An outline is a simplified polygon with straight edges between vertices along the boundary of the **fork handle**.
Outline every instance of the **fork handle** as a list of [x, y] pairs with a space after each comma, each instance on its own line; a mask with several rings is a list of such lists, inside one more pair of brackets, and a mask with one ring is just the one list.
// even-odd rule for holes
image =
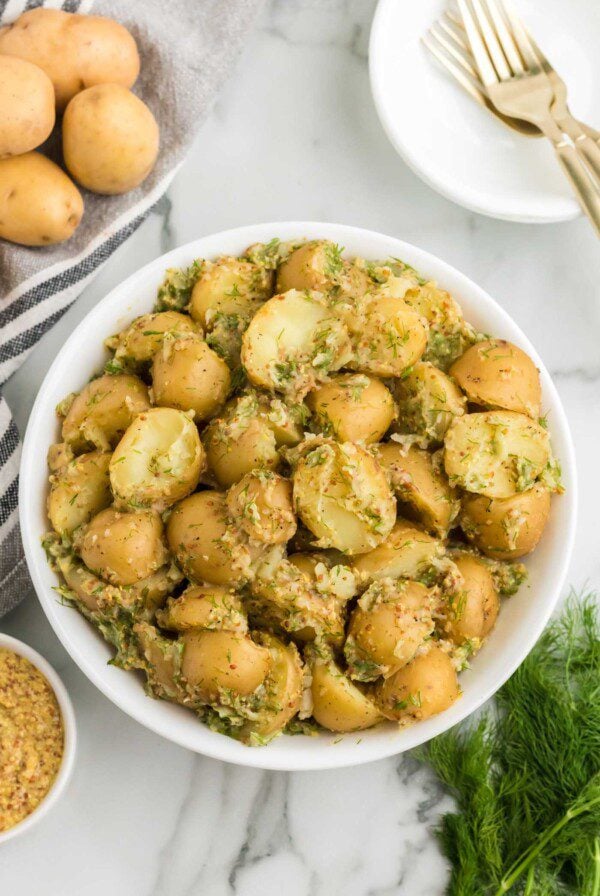
[[576, 148], [600, 182], [600, 147], [591, 136], [586, 125], [584, 125], [568, 113], [554, 117], [557, 123], [573, 142]]
[[557, 143], [553, 141], [554, 148], [560, 163], [571, 183], [582, 208], [594, 226], [599, 237], [600, 235], [600, 191], [581, 162], [575, 149], [570, 145], [563, 142]]

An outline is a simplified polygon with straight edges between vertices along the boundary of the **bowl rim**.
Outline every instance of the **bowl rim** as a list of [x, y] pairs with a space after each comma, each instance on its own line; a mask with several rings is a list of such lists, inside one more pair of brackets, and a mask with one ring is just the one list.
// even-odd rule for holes
[[[125, 713], [147, 728], [179, 745], [213, 758], [244, 766], [286, 771], [327, 769], [353, 766], [399, 754], [429, 740], [472, 714], [501, 687], [531, 650], [547, 623], [558, 601], [565, 580], [574, 542], [577, 511], [577, 481], [574, 449], [568, 421], [558, 393], [542, 360], [525, 334], [505, 310], [470, 278], [433, 254], [389, 235], [362, 228], [325, 222], [305, 221], [277, 221], [242, 226], [199, 237], [160, 256], [137, 270], [108, 293], [77, 325], [56, 356], [44, 379], [32, 408], [24, 439], [20, 473], [19, 504], [21, 511], [23, 545], [28, 566], [39, 601], [54, 631], [73, 660], [98, 689]], [[202, 244], [235, 241], [244, 246], [271, 238], [278, 233], [282, 239], [305, 238], [327, 238], [339, 242], [368, 240], [393, 243], [396, 255], [410, 259], [414, 266], [430, 273], [445, 286], [444, 277], [470, 295], [469, 301], [483, 304], [483, 314], [494, 314], [508, 330], [518, 335], [521, 347], [530, 354], [546, 380], [544, 396], [552, 411], [554, 434], [560, 432], [562, 441], [561, 462], [569, 480], [569, 490], [560, 499], [566, 503], [567, 531], [563, 532], [561, 562], [547, 591], [552, 597], [546, 599], [534, 624], [521, 633], [521, 648], [492, 683], [480, 689], [466, 710], [464, 700], [454, 705], [453, 720], [444, 722], [445, 712], [404, 731], [406, 743], [398, 744], [392, 736], [382, 744], [371, 745], [370, 751], [357, 750], [342, 755], [334, 750], [307, 751], [294, 758], [281, 751], [246, 747], [225, 736], [218, 736], [217, 741], [193, 745], [170, 728], [167, 717], [159, 722], [148, 718], [143, 709], [124, 705], [128, 701], [104, 680], [75, 639], [63, 631], [47, 592], [41, 570], [47, 568], [45, 557], [41, 558], [33, 509], [36, 499], [27, 470], [39, 463], [39, 443], [36, 439], [37, 425], [48, 404], [45, 394], [53, 383], [63, 360], [77, 351], [78, 339], [86, 332], [92, 332], [94, 322], [103, 317], [106, 305], [115, 304], [115, 319], [136, 290], [138, 280], [153, 276], [157, 284], [168, 267], [186, 264], [203, 253]]]
[[0, 846], [13, 838], [25, 833], [45, 817], [64, 793], [73, 773], [77, 747], [77, 730], [76, 719], [71, 699], [63, 682], [51, 664], [36, 650], [24, 642], [12, 636], [0, 632], [0, 648], [6, 648], [30, 661], [46, 679], [54, 692], [61, 712], [64, 736], [63, 754], [57, 774], [49, 790], [34, 810], [17, 824], [0, 834]]

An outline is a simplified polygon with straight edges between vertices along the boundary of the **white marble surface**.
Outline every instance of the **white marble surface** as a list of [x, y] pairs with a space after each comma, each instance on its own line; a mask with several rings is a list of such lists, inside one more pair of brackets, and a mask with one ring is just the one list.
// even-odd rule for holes
[[[5, 391], [22, 428], [43, 375], [66, 334], [96, 301], [129, 273], [171, 247], [212, 231], [255, 221], [310, 219], [356, 224], [394, 234], [442, 256], [486, 287], [525, 328], [553, 373], [574, 430], [582, 486], [579, 531], [569, 580], [575, 587], [600, 584], [600, 565], [595, 508], [598, 494], [597, 447], [600, 436], [600, 266], [598, 242], [583, 219], [565, 225], [525, 226], [488, 220], [460, 209], [429, 190], [398, 159], [382, 132], [372, 106], [367, 73], [367, 39], [374, 3], [368, 0], [272, 0], [236, 69], [167, 196], [138, 232], [116, 254], [77, 304], [45, 339]], [[28, 896], [271, 896], [284, 891], [289, 896], [437, 896], [445, 890], [445, 866], [430, 831], [447, 801], [427, 772], [405, 757], [338, 772], [283, 774], [238, 768], [193, 755], [158, 738], [121, 713], [92, 687], [58, 643], [32, 595], [0, 624], [0, 629], [27, 640], [53, 662], [73, 696], [81, 735], [78, 762], [68, 794], [45, 821], [29, 835], [5, 845], [0, 856], [0, 890]]]

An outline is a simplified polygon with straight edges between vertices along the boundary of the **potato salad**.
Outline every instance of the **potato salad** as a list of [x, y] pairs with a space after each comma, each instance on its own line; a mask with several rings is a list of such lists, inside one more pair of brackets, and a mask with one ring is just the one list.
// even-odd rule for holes
[[148, 695], [187, 707], [205, 724], [248, 745], [262, 745], [281, 734], [358, 731], [382, 723], [413, 724], [445, 710], [461, 696], [460, 676], [493, 631], [503, 595], [513, 595], [527, 576], [520, 558], [535, 549], [549, 517], [552, 494], [563, 490], [542, 407], [539, 374], [531, 358], [516, 345], [473, 329], [450, 294], [398, 259], [369, 261], [345, 256], [342, 248], [326, 240], [282, 242], [250, 246], [241, 256], [195, 260], [189, 268], [167, 270], [153, 308], [107, 340], [106, 367], [57, 407], [62, 434], [49, 453], [47, 554], [60, 579], [61, 597], [85, 616], [114, 648], [113, 664], [142, 674]]

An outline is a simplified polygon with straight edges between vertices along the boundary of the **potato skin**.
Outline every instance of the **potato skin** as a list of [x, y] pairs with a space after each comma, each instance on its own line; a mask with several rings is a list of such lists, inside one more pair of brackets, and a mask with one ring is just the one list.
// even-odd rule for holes
[[124, 374], [115, 376], [104, 375], [88, 383], [76, 397], [64, 419], [62, 427], [62, 439], [76, 451], [82, 451], [88, 446], [97, 447], [104, 450], [114, 447], [137, 414], [150, 408], [148, 391], [144, 383], [133, 375]]
[[432, 646], [427, 653], [421, 654], [376, 687], [375, 692], [377, 706], [386, 718], [398, 721], [422, 721], [445, 710], [458, 699], [460, 692], [456, 671], [449, 657], [441, 648]]
[[237, 520], [249, 537], [267, 544], [284, 544], [292, 538], [296, 531], [297, 526], [292, 499], [292, 486], [290, 481], [269, 471], [254, 471], [244, 475], [240, 481], [232, 486], [227, 495], [227, 505], [232, 518]]
[[18, 57], [39, 66], [53, 82], [57, 109], [61, 112], [73, 96], [83, 89], [99, 83], [113, 83], [131, 87], [139, 74], [140, 61], [135, 41], [125, 27], [111, 19], [98, 16], [72, 14], [55, 9], [37, 8], [23, 13], [13, 24], [0, 29], [0, 53]]
[[165, 339], [160, 351], [155, 354], [151, 370], [153, 394], [155, 405], [176, 408], [184, 411], [193, 410], [196, 423], [201, 423], [211, 418], [224, 405], [231, 387], [231, 376], [227, 364], [197, 335], [192, 334], [174, 339]]
[[326, 383], [318, 387], [307, 396], [306, 404], [316, 417], [317, 422], [327, 435], [332, 435], [340, 441], [362, 442], [369, 443], [377, 442], [389, 428], [395, 415], [395, 406], [391, 393], [380, 380], [359, 374], [342, 374], [333, 377]]
[[228, 488], [242, 478], [245, 474], [257, 469], [274, 470], [280, 465], [280, 457], [277, 449], [276, 436], [270, 423], [260, 415], [258, 406], [244, 397], [227, 404], [221, 417], [214, 417], [204, 431], [202, 437], [208, 460], [209, 467], [221, 488]]
[[460, 525], [470, 542], [488, 557], [501, 560], [513, 560], [530, 553], [537, 546], [547, 522], [550, 510], [551, 496], [548, 490], [542, 484], [536, 484], [532, 488], [507, 498], [491, 498], [467, 493], [463, 495]]
[[63, 154], [66, 167], [77, 182], [93, 192], [108, 195], [122, 194], [135, 188], [148, 176], [155, 164], [159, 147], [159, 129], [152, 112], [139, 98], [126, 88], [117, 84], [100, 84], [79, 92], [68, 104], [63, 119]]
[[252, 641], [249, 636], [226, 631], [201, 630], [186, 632], [181, 639], [184, 646], [182, 673], [191, 689], [203, 700], [210, 702], [218, 700], [220, 688], [231, 690], [238, 695], [246, 696], [254, 692], [267, 676], [271, 663], [271, 658], [268, 650]]
[[417, 433], [425, 437], [434, 445], [440, 445], [443, 441], [446, 432], [454, 419], [464, 414], [466, 409], [466, 400], [451, 378], [431, 363], [420, 361], [413, 366], [406, 376], [395, 382], [395, 396], [398, 402], [398, 432]]
[[122, 513], [112, 508], [107, 508], [96, 515], [87, 526], [75, 545], [76, 549], [87, 567], [112, 584], [124, 586], [131, 585], [150, 576], [165, 564], [168, 557], [163, 539], [163, 527], [161, 519], [157, 513], [150, 511], [135, 513]]
[[382, 717], [377, 707], [341, 670], [332, 659], [328, 662], [317, 659], [311, 665], [312, 678], [313, 716], [318, 723], [329, 730], [336, 732], [349, 732], [369, 728], [381, 721]]
[[420, 316], [401, 299], [390, 296], [371, 297], [367, 295], [357, 305], [349, 304], [344, 318], [349, 328], [353, 351], [352, 358], [345, 366], [353, 370], [382, 377], [401, 377], [423, 356], [427, 343], [427, 328]]
[[494, 627], [500, 607], [499, 597], [491, 574], [485, 563], [469, 553], [459, 553], [451, 556], [463, 579], [463, 584], [458, 594], [452, 596], [447, 609], [445, 629], [453, 642], [459, 645], [471, 639], [483, 640]]
[[399, 518], [387, 538], [373, 550], [355, 558], [352, 562], [353, 571], [366, 583], [389, 577], [394, 578], [402, 577], [415, 578], [431, 565], [434, 559], [442, 554], [442, 544], [417, 526]]
[[341, 249], [329, 240], [312, 240], [295, 249], [279, 267], [277, 274], [277, 292], [284, 292], [291, 289], [327, 292], [335, 288], [353, 296], [361, 296], [370, 286], [368, 275], [364, 271], [341, 258]]
[[128, 366], [136, 369], [148, 364], [161, 347], [167, 334], [175, 338], [188, 333], [198, 333], [199, 327], [188, 315], [173, 311], [165, 311], [143, 315], [137, 318], [126, 328], [116, 336], [111, 338], [108, 342], [115, 350], [115, 358]]
[[30, 152], [0, 160], [0, 238], [25, 246], [47, 246], [69, 239], [79, 224], [83, 213], [83, 200], [77, 188], [65, 173], [49, 159], [36, 152]]
[[214, 262], [204, 262], [201, 273], [192, 290], [189, 310], [191, 317], [205, 328], [210, 329], [211, 321], [217, 314], [228, 315], [238, 315], [246, 319], [257, 311], [261, 304], [272, 295], [272, 274], [249, 261], [232, 257], [223, 257]]
[[44, 142], [51, 133], [55, 120], [54, 93], [52, 83], [43, 70], [27, 61], [13, 56], [0, 55], [0, 119], [2, 123], [2, 129], [0, 133], [0, 159], [23, 154], [34, 149]]
[[450, 373], [467, 396], [469, 402], [484, 408], [510, 410], [538, 418], [540, 413], [541, 391], [539, 372], [530, 357], [523, 351], [512, 343], [498, 339], [487, 339], [470, 347], [450, 368]]
[[246, 634], [248, 626], [241, 600], [237, 594], [224, 586], [212, 585], [189, 585], [178, 598], [169, 598], [164, 609], [157, 611], [156, 618], [160, 627], [169, 630], [184, 632], [192, 629], [225, 630]]
[[75, 458], [53, 476], [47, 503], [48, 515], [55, 531], [67, 535], [112, 503], [112, 498], [108, 469], [111, 455], [107, 452], [95, 451]]

